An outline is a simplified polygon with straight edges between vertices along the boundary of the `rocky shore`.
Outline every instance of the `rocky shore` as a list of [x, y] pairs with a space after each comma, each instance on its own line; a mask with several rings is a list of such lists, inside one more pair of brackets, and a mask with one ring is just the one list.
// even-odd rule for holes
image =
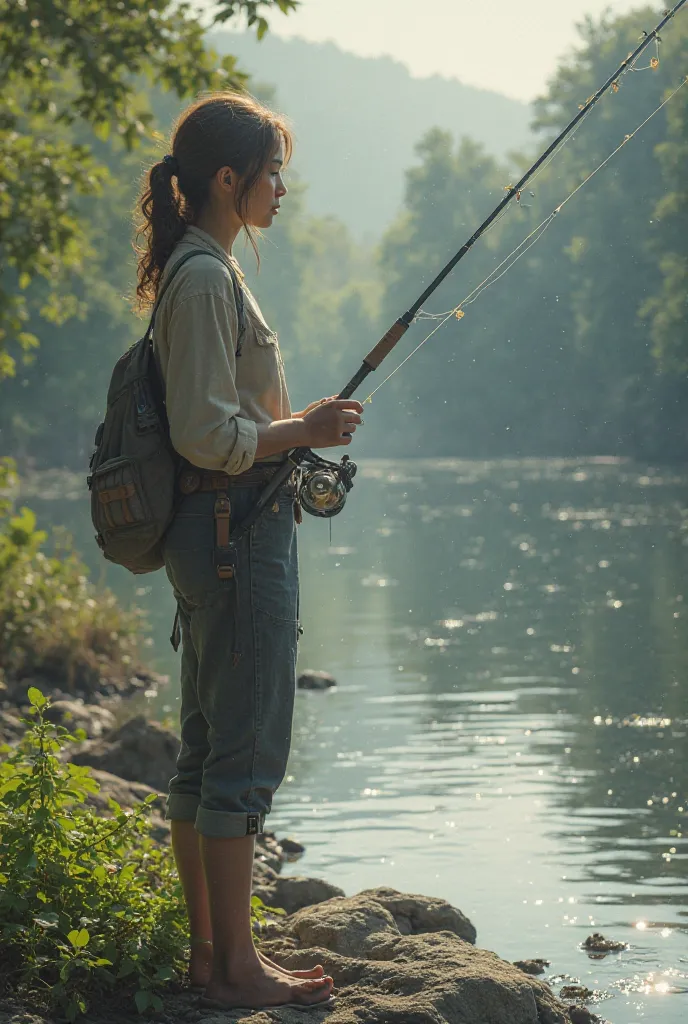
[[[603, 1024], [579, 999], [561, 999], [538, 974], [544, 973], [547, 961], [526, 960], [511, 963], [476, 945], [476, 929], [461, 911], [440, 899], [378, 887], [347, 897], [341, 889], [326, 880], [281, 873], [284, 865], [299, 858], [304, 849], [293, 839], [278, 840], [270, 831], [257, 839], [253, 892], [268, 906], [285, 910], [286, 916], [271, 919], [264, 929], [261, 948], [278, 963], [295, 970], [319, 961], [336, 982], [334, 1010], [309, 1009], [308, 1020], [345, 1024]], [[58, 698], [50, 710], [51, 717], [70, 728], [84, 728], [88, 739], [64, 752], [76, 764], [89, 765], [101, 788], [89, 799], [105, 815], [109, 796], [126, 809], [153, 793], [160, 794], [152, 810], [154, 839], [169, 843], [169, 828], [162, 816], [162, 794], [173, 771], [178, 742], [174, 733], [138, 714], [118, 726], [115, 714], [103, 706]], [[162, 1009], [151, 1016], [162, 1024], [235, 1024], [249, 1020], [254, 1024], [304, 1024], [304, 1011], [288, 1009], [236, 1013], [200, 1010], [197, 997], [184, 986], [171, 984]], [[0, 1006], [0, 1024], [58, 1024], [22, 1005]], [[0, 711], [0, 742], [15, 742], [22, 733], [19, 710], [6, 700]], [[142, 1018], [109, 1015], [105, 1008], [84, 1018], [90, 1024], [130, 1024]]]

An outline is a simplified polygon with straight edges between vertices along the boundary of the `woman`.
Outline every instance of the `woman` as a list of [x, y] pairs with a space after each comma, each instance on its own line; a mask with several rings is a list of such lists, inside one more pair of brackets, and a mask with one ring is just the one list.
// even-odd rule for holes
[[[181, 747], [167, 802], [173, 848], [187, 906], [191, 937], [190, 983], [205, 988], [204, 1004], [218, 1008], [321, 1005], [331, 1000], [333, 982], [319, 964], [309, 971], [286, 971], [257, 952], [251, 935], [250, 902], [255, 839], [285, 773], [291, 735], [298, 625], [298, 577], [293, 483], [287, 484], [240, 543], [234, 560], [226, 543], [229, 529], [248, 513], [289, 448], [347, 445], [361, 420], [362, 406], [353, 400], [322, 399], [298, 413], [291, 413], [277, 338], [265, 322], [232, 255], [232, 244], [243, 229], [256, 251], [255, 229], [269, 229], [287, 191], [281, 175], [293, 144], [285, 121], [246, 95], [223, 93], [201, 99], [182, 114], [173, 133], [171, 152], [151, 168], [141, 200], [143, 247], [140, 251], [137, 294], [145, 305], [162, 295], [153, 332], [156, 355], [163, 378], [172, 443], [185, 461], [180, 479], [181, 501], [165, 542], [166, 570], [178, 603], [182, 643], [181, 678]], [[173, 273], [178, 260], [193, 251], [192, 257]]]

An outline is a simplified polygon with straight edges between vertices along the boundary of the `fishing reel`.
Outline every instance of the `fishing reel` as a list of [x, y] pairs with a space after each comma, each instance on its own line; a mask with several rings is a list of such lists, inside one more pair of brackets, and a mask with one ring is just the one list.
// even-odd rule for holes
[[298, 501], [304, 511], [311, 515], [322, 518], [329, 518], [338, 514], [344, 507], [347, 495], [353, 485], [353, 479], [357, 470], [356, 464], [345, 454], [339, 463], [331, 462], [311, 452], [300, 465], [300, 479], [298, 485]]

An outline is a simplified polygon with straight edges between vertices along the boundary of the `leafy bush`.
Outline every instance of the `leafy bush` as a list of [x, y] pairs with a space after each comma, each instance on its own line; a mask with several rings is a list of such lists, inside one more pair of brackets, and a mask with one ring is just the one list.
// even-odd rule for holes
[[[86, 738], [83, 729], [72, 735], [64, 727], [47, 722], [45, 713], [51, 702], [36, 688], [28, 689], [31, 719], [25, 719], [28, 729], [21, 743], [0, 766], [0, 995], [11, 993], [49, 1010], [60, 1010], [73, 1022], [105, 993], [109, 1004], [143, 1012], [162, 1009], [161, 993], [166, 982], [180, 978], [185, 970], [188, 925], [181, 888], [170, 848], [155, 844], [149, 834], [148, 805], [157, 798], [154, 794], [128, 812], [109, 799], [110, 818], [100, 817], [85, 799], [100, 789], [89, 768], [63, 762], [58, 755], [65, 742]], [[284, 912], [266, 907], [258, 897], [252, 897], [251, 912], [254, 931], [258, 936], [270, 916]]]
[[83, 738], [82, 730], [72, 737], [65, 728], [48, 723], [43, 715], [50, 702], [34, 687], [28, 691], [33, 719], [21, 744], [0, 766], [0, 989], [15, 993], [52, 1009], [62, 1010], [72, 1022], [103, 992], [141, 1011], [162, 1008], [159, 989], [182, 970], [187, 927], [183, 899], [171, 852], [151, 840], [146, 805], [156, 798], [152, 795], [131, 811], [123, 811], [115, 801], [108, 801], [113, 818], [100, 817], [84, 800], [100, 788], [88, 769], [60, 761], [57, 755], [65, 741]]
[[143, 613], [137, 609], [128, 611], [121, 608], [112, 592], [98, 589], [88, 580], [87, 570], [73, 550], [69, 539], [54, 533], [55, 553], [51, 556], [44, 551], [48, 534], [37, 529], [34, 512], [24, 507], [15, 515], [8, 494], [17, 481], [10, 460], [0, 460], [0, 660], [10, 692], [25, 679], [43, 679], [66, 690], [93, 691], [104, 677], [118, 681], [132, 674], [133, 664], [143, 626]]

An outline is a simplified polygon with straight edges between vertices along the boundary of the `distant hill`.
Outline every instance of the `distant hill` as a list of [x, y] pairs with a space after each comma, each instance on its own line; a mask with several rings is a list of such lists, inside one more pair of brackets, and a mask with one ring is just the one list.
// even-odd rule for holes
[[235, 54], [257, 83], [269, 84], [275, 87], [276, 105], [292, 119], [297, 139], [294, 167], [308, 185], [308, 207], [313, 213], [338, 215], [358, 237], [378, 237], [397, 212], [402, 202], [405, 170], [414, 162], [413, 147], [429, 128], [437, 125], [458, 137], [465, 134], [482, 143], [495, 157], [525, 146], [532, 137], [529, 130], [529, 106], [499, 94], [468, 86], [458, 80], [439, 77], [414, 79], [404, 65], [388, 57], [364, 58], [343, 51], [332, 43], [317, 44], [298, 39], [286, 40], [268, 34], [259, 44], [251, 33], [212, 33], [210, 43], [218, 52]]

